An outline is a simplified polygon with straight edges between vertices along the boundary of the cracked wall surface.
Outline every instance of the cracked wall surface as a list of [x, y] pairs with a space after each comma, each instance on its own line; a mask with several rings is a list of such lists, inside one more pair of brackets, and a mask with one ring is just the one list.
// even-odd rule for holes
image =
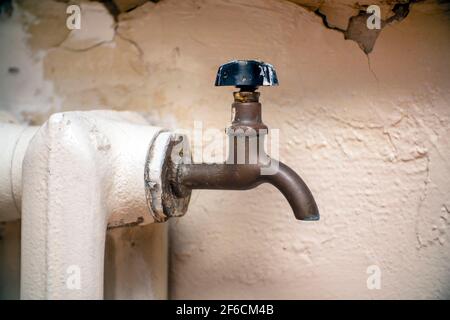
[[[432, 1], [415, 2], [406, 18], [383, 28], [371, 53], [367, 56], [354, 41], [345, 41], [341, 33], [325, 27], [314, 6], [308, 9], [291, 2], [274, 0], [186, 1], [164, 0], [157, 3], [147, 2], [130, 11], [118, 14], [116, 23], [104, 4], [82, 1], [83, 11], [95, 33], [85, 29], [76, 34], [60, 26], [66, 3], [48, 0], [36, 2], [21, 0], [15, 6], [13, 16], [0, 22], [0, 46], [0, 108], [12, 112], [24, 122], [41, 123], [54, 111], [107, 108], [143, 112], [156, 124], [174, 128], [193, 128], [193, 121], [203, 121], [203, 127], [222, 129], [228, 125], [232, 89], [213, 87], [217, 67], [228, 60], [257, 58], [272, 63], [277, 71], [281, 86], [261, 89], [264, 121], [269, 127], [280, 129], [280, 157], [305, 179], [316, 198], [322, 219], [315, 223], [295, 221], [287, 202], [273, 187], [264, 185], [247, 192], [194, 191], [187, 216], [170, 222], [171, 248], [170, 290], [172, 298], [388, 298], [450, 298], [449, 242], [450, 206], [450, 71], [449, 5]], [[368, 290], [366, 283], [370, 264], [379, 266], [382, 273], [381, 290]], [[141, 230], [126, 230], [127, 236], [114, 235], [115, 241], [143, 243], [145, 233]], [[133, 295], [133, 288], [127, 287], [126, 293], [115, 292], [115, 297]], [[116, 261], [123, 270], [127, 261]], [[115, 281], [127, 281], [119, 273]], [[140, 291], [145, 297], [145, 284], [141, 284]]]

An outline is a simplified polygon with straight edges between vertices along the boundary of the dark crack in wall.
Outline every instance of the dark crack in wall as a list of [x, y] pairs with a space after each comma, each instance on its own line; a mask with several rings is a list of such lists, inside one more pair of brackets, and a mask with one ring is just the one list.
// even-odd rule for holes
[[331, 25], [328, 21], [329, 17], [321, 12], [319, 7], [314, 12], [322, 18], [323, 22], [326, 27], [343, 33], [344, 39], [355, 41], [363, 51], [367, 54], [371, 53], [375, 45], [377, 39], [383, 28], [387, 25], [398, 22], [406, 18], [410, 11], [410, 6], [414, 3], [422, 0], [413, 0], [406, 2], [400, 2], [394, 5], [392, 11], [393, 14], [388, 18], [384, 20], [381, 20], [381, 29], [371, 29], [367, 28], [367, 20], [372, 15], [367, 13], [367, 6], [361, 6], [358, 14], [354, 16], [350, 17], [347, 29], [342, 29]]

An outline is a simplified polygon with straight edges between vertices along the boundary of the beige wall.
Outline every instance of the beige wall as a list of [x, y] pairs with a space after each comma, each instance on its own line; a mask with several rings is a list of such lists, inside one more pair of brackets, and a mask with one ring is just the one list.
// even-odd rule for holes
[[[213, 87], [217, 67], [228, 60], [256, 58], [272, 63], [278, 72], [280, 87], [262, 89], [263, 117], [268, 127], [280, 129], [280, 157], [304, 178], [315, 195], [321, 214], [320, 222], [301, 222], [295, 220], [285, 199], [271, 185], [244, 192], [195, 191], [186, 217], [171, 222], [170, 293], [175, 298], [450, 298], [449, 240], [450, 210], [450, 64], [449, 9], [432, 1], [414, 4], [407, 18], [383, 29], [371, 54], [367, 57], [354, 41], [345, 41], [341, 33], [325, 28], [320, 18], [304, 8], [290, 2], [273, 0], [229, 1], [163, 0], [157, 4], [149, 3], [118, 17], [118, 27], [114, 31], [114, 20], [100, 4], [84, 4], [82, 33], [69, 35], [65, 26], [65, 3], [49, 1], [21, 1], [12, 18], [0, 24], [0, 109], [12, 112], [24, 121], [41, 124], [53, 111], [105, 108], [145, 112], [155, 123], [173, 128], [191, 129], [194, 121], [203, 121], [203, 127], [222, 129], [228, 125], [232, 89]], [[366, 270], [372, 264], [381, 268], [381, 290], [368, 290]], [[146, 232], [128, 230], [126, 236], [113, 235], [116, 242], [144, 239]], [[115, 259], [118, 271], [127, 260]], [[10, 66], [18, 67], [20, 72], [6, 72]]]

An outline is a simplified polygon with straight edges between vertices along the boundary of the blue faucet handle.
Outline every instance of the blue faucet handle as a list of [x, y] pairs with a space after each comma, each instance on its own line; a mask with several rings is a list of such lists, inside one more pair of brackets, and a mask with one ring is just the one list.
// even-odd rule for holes
[[255, 89], [260, 86], [274, 86], [278, 85], [278, 79], [274, 67], [270, 64], [261, 61], [253, 60], [234, 60], [220, 66], [216, 76], [215, 86], [235, 86], [239, 88], [251, 88]]

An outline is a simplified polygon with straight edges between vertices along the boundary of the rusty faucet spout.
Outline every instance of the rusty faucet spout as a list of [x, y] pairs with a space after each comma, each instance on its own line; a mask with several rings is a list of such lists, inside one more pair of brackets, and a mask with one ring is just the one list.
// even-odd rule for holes
[[[254, 165], [250, 164], [183, 164], [179, 166], [175, 185], [179, 186], [188, 190], [197, 189], [236, 190], [248, 190], [256, 187], [263, 183], [268, 183], [273, 185], [282, 193], [289, 203], [297, 220], [314, 221], [319, 219], [319, 211], [311, 192], [303, 180], [290, 168], [284, 164], [275, 160], [271, 160], [272, 167], [278, 167], [273, 174], [261, 175], [262, 169], [267, 166], [258, 164]], [[178, 192], [182, 192], [179, 188]]]
[[273, 185], [282, 193], [289, 203], [297, 220], [314, 221], [319, 220], [320, 217], [318, 207], [312, 194], [308, 187], [299, 175], [289, 167], [281, 162], [279, 162], [279, 167], [276, 173], [272, 175], [264, 175], [265, 181]]

